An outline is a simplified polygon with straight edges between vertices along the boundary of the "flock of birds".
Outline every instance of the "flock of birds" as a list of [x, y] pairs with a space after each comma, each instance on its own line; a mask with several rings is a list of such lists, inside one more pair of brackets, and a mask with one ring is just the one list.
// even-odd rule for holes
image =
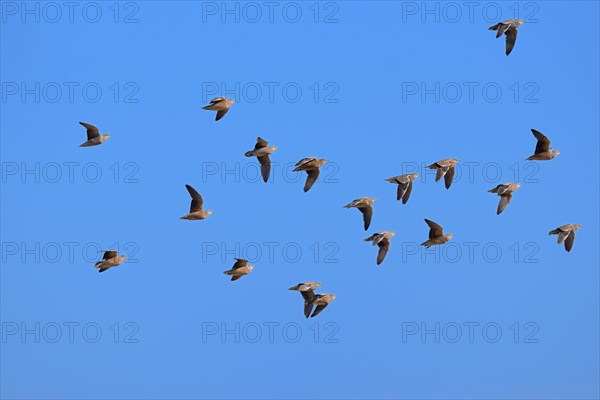
[[[304, 301], [304, 314], [307, 318], [314, 317], [323, 311], [337, 296], [327, 293], [315, 294], [314, 290], [320, 286], [320, 282], [302, 282], [288, 289], [300, 292]], [[270, 175], [271, 167], [270, 155], [278, 149], [259, 136], [253, 149], [246, 152], [245, 157], [256, 157], [259, 163], [263, 180], [267, 182]], [[293, 171], [305, 171], [307, 176], [303, 192], [308, 192], [319, 178], [320, 168], [329, 160], [307, 157], [297, 162]], [[496, 37], [506, 35], [506, 55], [510, 54], [514, 47], [517, 36], [517, 29], [525, 20], [506, 20], [488, 28], [497, 31]], [[202, 220], [208, 218], [213, 212], [203, 208], [204, 203], [203, 198], [196, 189], [186, 183], [186, 188], [192, 198], [189, 213], [179, 218], [186, 220]], [[436, 170], [436, 182], [444, 178], [445, 188], [449, 189], [452, 185], [456, 164], [461, 161], [452, 157], [435, 162], [426, 168]], [[561, 152], [550, 148], [550, 140], [543, 134], [535, 129], [531, 130], [537, 141], [534, 153], [525, 160], [552, 160]], [[402, 174], [385, 180], [397, 186], [397, 199], [406, 204], [412, 192], [413, 183], [419, 174]], [[499, 185], [488, 191], [500, 197], [496, 213], [501, 214], [512, 200], [512, 195], [521, 185], [517, 183], [508, 182]], [[383, 231], [375, 233], [364, 240], [378, 246], [377, 265], [382, 263], [390, 248], [390, 241], [396, 232]], [[450, 233], [444, 234], [442, 226], [432, 220], [424, 219], [429, 228], [429, 238], [421, 245], [427, 247], [446, 244], [454, 235]], [[373, 214], [373, 205], [378, 199], [363, 197], [350, 202], [344, 208], [357, 208], [363, 215], [363, 225], [365, 232], [369, 228]], [[557, 243], [564, 244], [567, 253], [572, 249], [576, 230], [582, 227], [578, 224], [565, 224], [549, 232], [550, 235], [558, 235]], [[218, 97], [213, 99], [202, 109], [216, 112], [215, 121], [222, 120], [236, 100]], [[115, 250], [104, 251], [103, 259], [94, 265], [101, 272], [122, 264], [127, 256], [118, 254]], [[233, 267], [223, 273], [231, 277], [231, 281], [235, 281], [252, 272], [254, 266], [248, 264], [248, 260], [236, 258]], [[98, 128], [90, 124], [79, 122], [87, 129], [87, 141], [79, 146], [86, 147], [100, 145], [109, 138], [111, 134], [100, 134]]]

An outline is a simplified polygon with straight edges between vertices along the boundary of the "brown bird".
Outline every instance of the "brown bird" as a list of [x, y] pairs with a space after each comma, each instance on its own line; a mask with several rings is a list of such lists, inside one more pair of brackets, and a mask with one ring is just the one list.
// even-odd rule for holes
[[99, 269], [100, 273], [105, 271], [113, 267], [121, 265], [127, 257], [127, 255], [118, 256], [118, 252], [115, 250], [109, 250], [104, 252], [103, 261], [95, 262], [95, 268]]
[[311, 307], [316, 305], [317, 306], [313, 313], [312, 312], [311, 318], [316, 316], [324, 310], [336, 297], [336, 295], [324, 294], [316, 294], [308, 303]]
[[412, 189], [413, 181], [420, 175], [415, 173], [413, 174], [405, 174], [390, 178], [387, 178], [386, 181], [398, 185], [397, 192], [397, 200], [402, 199], [402, 203], [406, 204], [410, 196]]
[[215, 116], [215, 121], [219, 121], [229, 110], [230, 106], [236, 101], [232, 99], [228, 99], [225, 97], [212, 98], [209, 105], [202, 107], [203, 110], [217, 111], [216, 118]]
[[99, 145], [105, 142], [112, 135], [108, 134], [99, 134], [99, 130], [96, 126], [82, 122], [78, 122], [86, 128], [87, 134], [87, 141], [81, 144], [79, 147], [87, 147]]
[[535, 129], [531, 129], [532, 133], [536, 137], [537, 141], [534, 155], [530, 156], [525, 160], [549, 160], [555, 158], [561, 152], [550, 148], [550, 140], [543, 134]]
[[346, 208], [357, 208], [363, 214], [364, 226], [365, 232], [369, 227], [372, 219], [373, 211], [372, 204], [378, 200], [374, 198], [363, 197], [355, 200], [343, 207]]
[[314, 184], [317, 180], [319, 176], [320, 172], [320, 167], [329, 161], [325, 159], [318, 159], [313, 157], [309, 157], [301, 160], [295, 164], [296, 168], [292, 172], [306, 171], [308, 175], [304, 187], [304, 192], [307, 192]]
[[441, 245], [449, 241], [453, 236], [453, 234], [444, 234], [443, 229], [440, 225], [430, 220], [426, 219], [424, 220], [430, 228], [429, 236], [429, 240], [428, 240], [420, 245], [424, 246], [428, 248], [434, 245]]
[[379, 248], [377, 260], [377, 265], [380, 265], [384, 259], [390, 247], [390, 239], [397, 234], [393, 232], [382, 231], [374, 234], [363, 240], [366, 241], [372, 241], [373, 245], [378, 245]]
[[245, 156], [250, 157], [256, 156], [261, 166], [261, 174], [264, 182], [267, 182], [270, 174], [271, 167], [271, 163], [269, 155], [274, 152], [278, 148], [275, 146], [268, 146], [268, 142], [260, 137], [258, 137], [254, 150], [248, 151], [245, 154]]
[[179, 218], [181, 219], [188, 220], [201, 220], [205, 219], [212, 214], [212, 211], [203, 209], [203, 199], [201, 195], [191, 186], [186, 184], [186, 187], [192, 199], [189, 213]]
[[428, 166], [427, 168], [432, 169], [436, 169], [436, 175], [435, 182], [439, 181], [444, 176], [446, 190], [449, 189], [453, 181], [455, 170], [455, 166], [460, 160], [452, 158], [448, 159], [440, 160], [433, 164]]
[[235, 258], [236, 261], [231, 269], [224, 271], [224, 275], [225, 274], [232, 276], [230, 281], [235, 281], [248, 274], [251, 273], [254, 268], [254, 265], [248, 265], [248, 260], [244, 259]]
[[557, 241], [558, 245], [564, 242], [565, 249], [569, 253], [573, 246], [575, 238], [575, 231], [581, 228], [581, 225], [577, 224], [567, 224], [560, 227], [549, 232], [549, 235], [554, 235], [554, 234], [558, 235]]
[[309, 304], [315, 296], [314, 291], [317, 288], [321, 285], [320, 282], [312, 282], [304, 282], [290, 288], [288, 290], [295, 290], [300, 292], [304, 300], [304, 314], [306, 318], [308, 318], [313, 308], [313, 304]]
[[496, 38], [498, 38], [504, 34], [506, 35], [506, 42], [505, 46], [506, 50], [506, 55], [509, 55], [513, 49], [517, 38], [518, 32], [517, 28], [525, 22], [525, 21], [521, 19], [517, 20], [513, 19], [509, 19], [501, 22], [488, 28], [490, 30], [497, 31]]
[[517, 183], [507, 183], [501, 184], [490, 190], [487, 192], [494, 193], [501, 197], [497, 209], [497, 216], [504, 211], [504, 210], [510, 202], [512, 198], [512, 193], [518, 189], [522, 185]]

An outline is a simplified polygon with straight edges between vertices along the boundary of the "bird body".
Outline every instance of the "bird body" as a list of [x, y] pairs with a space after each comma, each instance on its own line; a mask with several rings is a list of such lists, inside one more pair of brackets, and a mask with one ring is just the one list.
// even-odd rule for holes
[[363, 197], [355, 200], [343, 207], [346, 208], [357, 208], [363, 214], [364, 228], [365, 232], [369, 227], [372, 219], [373, 211], [372, 204], [378, 200], [374, 198]]
[[561, 152], [550, 148], [550, 141], [544, 134], [534, 129], [530, 129], [537, 140], [537, 142], [534, 154], [525, 160], [550, 160], [554, 158]]
[[248, 274], [251, 273], [254, 268], [254, 265], [248, 265], [248, 260], [244, 259], [240, 259], [236, 258], [236, 261], [231, 269], [224, 271], [224, 274], [231, 276], [231, 281], [235, 281]]
[[435, 182], [439, 181], [444, 176], [445, 185], [446, 189], [449, 189], [453, 181], [455, 170], [455, 165], [461, 160], [453, 158], [449, 158], [438, 161], [428, 166], [427, 168], [432, 169], [436, 169], [436, 175]]
[[190, 207], [190, 212], [179, 219], [188, 220], [201, 220], [205, 219], [212, 214], [212, 210], [203, 210], [203, 199], [201, 195], [191, 186], [186, 184], [186, 187], [192, 199]]
[[316, 306], [315, 310], [310, 317], [315, 317], [325, 309], [336, 297], [336, 295], [326, 294], [317, 294], [306, 304], [312, 307], [312, 306]]
[[570, 252], [574, 243], [575, 235], [575, 231], [581, 228], [581, 225], [577, 224], [567, 224], [559, 227], [549, 232], [549, 235], [558, 235], [557, 239], [557, 243], [560, 244], [564, 243], [566, 251]]
[[402, 199], [402, 203], [405, 204], [408, 200], [412, 191], [413, 181], [420, 175], [415, 173], [413, 174], [405, 174], [386, 179], [386, 181], [398, 185], [397, 192], [397, 200]]
[[309, 157], [303, 159], [299, 161], [295, 164], [296, 168], [292, 171], [294, 172], [303, 171], [307, 172], [307, 177], [304, 188], [304, 192], [307, 192], [314, 184], [317, 180], [320, 174], [320, 168], [329, 161], [325, 159], [318, 159], [314, 157]]
[[444, 234], [443, 229], [440, 225], [430, 220], [426, 219], [424, 220], [430, 228], [429, 239], [420, 245], [427, 247], [428, 248], [435, 245], [440, 245], [444, 244], [450, 240], [453, 236], [453, 234]]
[[127, 257], [127, 255], [118, 256], [118, 252], [115, 250], [109, 250], [104, 252], [103, 260], [95, 263], [94, 267], [98, 269], [100, 273], [105, 271], [111, 268], [121, 265]]
[[101, 144], [105, 142], [112, 135], [108, 134], [99, 134], [99, 130], [96, 126], [82, 122], [78, 122], [86, 128], [87, 136], [87, 141], [81, 144], [79, 147], [87, 147], [96, 146]]
[[268, 142], [260, 137], [258, 137], [257, 142], [254, 149], [246, 152], [245, 155], [247, 157], [251, 157], [256, 156], [261, 166], [261, 174], [264, 182], [267, 182], [270, 174], [271, 166], [271, 161], [269, 155], [273, 153], [278, 148], [275, 146], [268, 146]]
[[215, 121], [219, 121], [229, 110], [230, 106], [236, 101], [232, 99], [228, 99], [225, 97], [212, 98], [209, 105], [202, 107], [203, 110], [217, 111], [216, 118], [215, 116]]
[[377, 260], [377, 265], [381, 264], [390, 248], [390, 239], [397, 234], [394, 232], [383, 231], [374, 234], [363, 240], [366, 241], [371, 241], [373, 245], [378, 245], [379, 248]]
[[508, 182], [508, 183], [501, 184], [490, 190], [488, 192], [492, 193], [496, 193], [501, 198], [498, 205], [497, 211], [497, 215], [501, 214], [510, 202], [512, 199], [512, 193], [518, 189], [521, 185], [517, 183], [512, 183]]
[[505, 47], [505, 51], [507, 56], [511, 53], [514, 47], [517, 38], [518, 32], [517, 28], [525, 22], [525, 21], [521, 19], [517, 20], [513, 19], [509, 19], [498, 23], [498, 24], [489, 27], [488, 29], [491, 30], [497, 31], [496, 38], [498, 38], [504, 34], [506, 36]]

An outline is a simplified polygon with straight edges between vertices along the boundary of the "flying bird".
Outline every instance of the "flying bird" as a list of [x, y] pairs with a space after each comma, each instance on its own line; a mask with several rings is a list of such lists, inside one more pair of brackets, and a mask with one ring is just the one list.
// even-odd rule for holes
[[517, 38], [518, 32], [517, 28], [525, 22], [525, 21], [521, 19], [517, 20], [513, 19], [509, 19], [501, 22], [488, 28], [490, 30], [497, 31], [496, 38], [499, 38], [504, 33], [506, 37], [506, 55], [509, 55], [513, 49]]
[[87, 147], [99, 145], [106, 141], [112, 135], [108, 134], [99, 134], [99, 130], [96, 126], [82, 122], [78, 122], [86, 128], [87, 134], [87, 141], [81, 144], [79, 147]]
[[324, 310], [336, 297], [336, 295], [326, 294], [317, 294], [307, 303], [311, 306], [317, 306], [311, 316], [311, 318], [316, 316]]
[[420, 175], [415, 173], [413, 174], [405, 174], [386, 179], [386, 181], [398, 185], [397, 192], [397, 200], [402, 199], [402, 204], [406, 204], [410, 196], [412, 189], [413, 181]]
[[377, 260], [377, 265], [380, 265], [384, 259], [390, 247], [390, 239], [397, 234], [393, 232], [382, 231], [374, 234], [363, 240], [366, 241], [372, 241], [372, 245], [378, 245], [379, 248]]
[[501, 184], [490, 190], [487, 191], [491, 193], [496, 193], [500, 198], [497, 210], [497, 215], [501, 214], [510, 202], [512, 198], [512, 193], [518, 189], [522, 185], [517, 183], [511, 183], [507, 183]]
[[212, 211], [203, 209], [203, 199], [201, 195], [191, 186], [186, 184], [186, 187], [192, 199], [189, 213], [179, 218], [181, 219], [190, 220], [201, 220], [205, 219], [212, 214]]
[[363, 214], [364, 228], [365, 232], [369, 227], [372, 219], [373, 211], [372, 204], [378, 200], [374, 198], [363, 197], [355, 200], [343, 207], [346, 208], [356, 208]]
[[236, 101], [232, 99], [228, 99], [225, 97], [212, 98], [209, 105], [202, 107], [203, 110], [217, 111], [216, 118], [215, 116], [215, 121], [219, 121], [229, 110], [230, 106]]
[[309, 304], [315, 295], [314, 290], [320, 286], [320, 282], [312, 282], [304, 282], [290, 288], [288, 290], [295, 290], [300, 292], [304, 300], [304, 314], [306, 318], [308, 318], [314, 306], [311, 304]]
[[95, 263], [95, 268], [99, 269], [100, 273], [105, 271], [113, 267], [121, 265], [127, 257], [127, 255], [118, 256], [118, 252], [115, 250], [109, 250], [104, 252], [103, 260]]
[[292, 172], [306, 171], [308, 175], [304, 187], [304, 192], [307, 192], [314, 184], [317, 180], [319, 176], [320, 172], [320, 167], [329, 161], [325, 159], [318, 159], [313, 157], [309, 157], [301, 160], [295, 164], [296, 168]]
[[429, 236], [429, 240], [428, 240], [420, 245], [427, 247], [428, 248], [434, 245], [441, 245], [449, 241], [453, 236], [453, 234], [444, 234], [443, 229], [440, 225], [430, 220], [426, 219], [424, 220], [430, 228]]
[[569, 253], [573, 246], [575, 238], [575, 231], [581, 228], [581, 225], [577, 224], [566, 224], [555, 229], [549, 232], [549, 235], [558, 235], [557, 241], [558, 245], [564, 242], [565, 249]]
[[251, 157], [256, 156], [261, 166], [261, 174], [264, 182], [267, 182], [270, 174], [271, 166], [271, 161], [269, 155], [274, 152], [278, 148], [275, 146], [268, 146], [268, 142], [260, 137], [258, 137], [254, 150], [248, 151], [245, 154], [246, 157]]
[[224, 274], [231, 276], [231, 281], [235, 281], [248, 274], [251, 273], [254, 268], [254, 265], [248, 265], [248, 260], [244, 259], [235, 258], [236, 261], [230, 270], [224, 271]]
[[530, 129], [537, 140], [537, 142], [534, 154], [525, 160], [550, 160], [556, 157], [561, 152], [550, 148], [550, 141], [544, 134], [534, 129]]
[[445, 185], [446, 189], [449, 189], [453, 181], [455, 170], [455, 166], [460, 160], [452, 158], [441, 160], [433, 164], [428, 166], [427, 168], [432, 169], [436, 169], [436, 175], [435, 182], [439, 181], [444, 176]]

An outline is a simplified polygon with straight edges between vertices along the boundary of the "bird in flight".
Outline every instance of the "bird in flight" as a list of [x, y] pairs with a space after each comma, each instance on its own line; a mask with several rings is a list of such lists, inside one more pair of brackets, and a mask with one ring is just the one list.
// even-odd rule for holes
[[326, 294], [316, 294], [308, 303], [309, 306], [316, 306], [315, 310], [310, 317], [315, 317], [325, 309], [336, 297], [336, 295]]
[[397, 192], [397, 200], [402, 199], [402, 204], [406, 204], [410, 196], [412, 190], [413, 182], [420, 174], [412, 173], [414, 174], [405, 174], [386, 179], [386, 181], [398, 185]]
[[428, 166], [427, 168], [432, 169], [436, 169], [436, 175], [435, 182], [439, 181], [444, 176], [445, 185], [446, 189], [449, 189], [453, 181], [455, 170], [455, 166], [460, 160], [452, 158], [436, 161], [434, 164]]
[[127, 255], [118, 256], [118, 252], [115, 250], [109, 250], [104, 252], [103, 260], [95, 263], [95, 268], [99, 269], [100, 273], [105, 271], [113, 267], [121, 265], [127, 257]]
[[581, 228], [581, 225], [577, 224], [566, 224], [555, 229], [549, 232], [549, 235], [558, 235], [557, 241], [558, 245], [564, 242], [564, 246], [567, 252], [570, 252], [573, 246], [575, 238], [575, 231]]
[[517, 183], [511, 183], [507, 183], [501, 184], [490, 190], [488, 192], [492, 193], [496, 193], [500, 198], [497, 210], [497, 215], [501, 214], [510, 202], [512, 198], [512, 193], [518, 189], [521, 185]]
[[329, 161], [325, 159], [318, 159], [313, 157], [309, 157], [301, 160], [295, 164], [296, 168], [292, 171], [294, 172], [303, 171], [307, 172], [307, 178], [304, 187], [304, 192], [307, 192], [314, 184], [317, 180], [320, 173], [320, 168]]
[[212, 214], [212, 211], [203, 209], [203, 199], [201, 195], [191, 186], [186, 184], [186, 187], [192, 199], [189, 213], [179, 218], [181, 219], [190, 220], [201, 220], [205, 219]]
[[372, 204], [378, 200], [374, 198], [363, 197], [355, 200], [343, 207], [346, 208], [356, 208], [363, 214], [364, 228], [365, 232], [369, 227], [372, 219], [373, 211]]
[[271, 161], [269, 155], [273, 153], [278, 148], [275, 146], [268, 146], [268, 142], [260, 137], [258, 137], [254, 149], [245, 153], [245, 157], [257, 157], [261, 167], [261, 174], [264, 182], [267, 182], [270, 174], [271, 166]]
[[231, 276], [231, 281], [235, 281], [248, 274], [251, 273], [254, 268], [254, 265], [248, 265], [248, 260], [244, 259], [235, 258], [236, 261], [230, 270], [224, 271], [224, 274]]
[[306, 318], [309, 318], [311, 312], [314, 306], [315, 305], [309, 304], [315, 296], [314, 290], [320, 286], [320, 282], [315, 282], [307, 281], [309, 282], [303, 282], [288, 289], [290, 290], [295, 290], [300, 292], [304, 300], [304, 314]]
[[82, 122], [78, 122], [86, 128], [87, 134], [87, 141], [81, 144], [79, 147], [89, 147], [99, 145], [106, 141], [112, 135], [108, 134], [99, 134], [99, 130], [96, 126]]
[[534, 129], [530, 129], [537, 140], [537, 142], [534, 154], [525, 160], [550, 160], [554, 158], [561, 152], [550, 148], [550, 141], [544, 134]]
[[425, 221], [430, 228], [429, 239], [425, 242], [420, 245], [424, 246], [428, 248], [434, 245], [441, 245], [449, 241], [453, 236], [453, 234], [444, 234], [442, 226], [430, 220], [425, 219]]
[[228, 99], [225, 97], [212, 98], [209, 105], [202, 107], [203, 110], [217, 111], [216, 118], [215, 116], [215, 121], [219, 121], [229, 110], [230, 106], [236, 101], [232, 99]]
[[514, 47], [517, 38], [518, 32], [517, 28], [525, 22], [525, 21], [521, 19], [517, 20], [513, 19], [509, 19], [501, 22], [488, 28], [490, 30], [497, 31], [496, 38], [499, 38], [504, 33], [506, 37], [506, 45], [505, 43], [507, 57], [511, 53]]
[[378, 245], [379, 248], [377, 260], [377, 265], [380, 265], [384, 259], [390, 247], [390, 239], [397, 234], [393, 232], [382, 231], [374, 234], [363, 240], [366, 241], [371, 241], [373, 245]]

